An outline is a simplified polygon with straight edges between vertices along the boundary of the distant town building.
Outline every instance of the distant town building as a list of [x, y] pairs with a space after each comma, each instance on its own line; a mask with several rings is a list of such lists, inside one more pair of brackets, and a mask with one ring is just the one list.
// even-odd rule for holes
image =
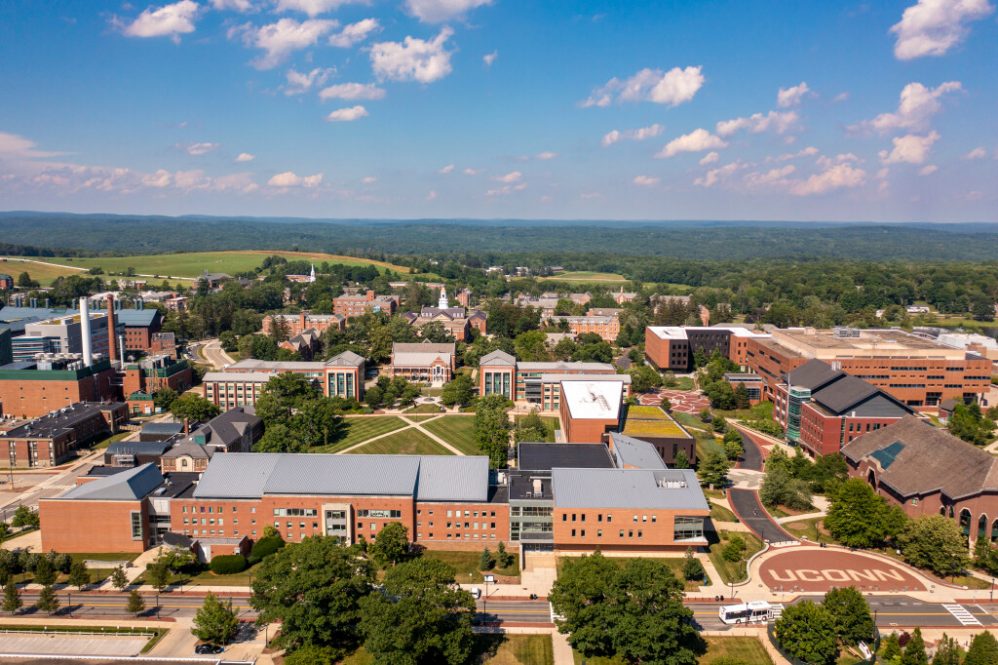
[[391, 377], [402, 377], [412, 381], [437, 385], [450, 381], [456, 368], [456, 351], [454, 343], [440, 343], [421, 342], [417, 343], [394, 343], [388, 372]]
[[400, 303], [400, 297], [396, 295], [378, 295], [371, 289], [360, 295], [345, 294], [333, 299], [333, 312], [347, 319], [365, 314], [369, 312], [383, 312], [390, 315], [395, 313]]
[[123, 403], [110, 402], [106, 403], [77, 403], [59, 409], [45, 415], [20, 424], [0, 434], [0, 455], [4, 455], [6, 464], [15, 467], [46, 467], [59, 465], [73, 457], [76, 451], [103, 437], [116, 433], [127, 418], [127, 408]]
[[267, 361], [252, 359], [242, 360], [228, 367], [222, 372], [207, 372], [202, 380], [205, 398], [222, 408], [254, 406], [264, 386], [275, 375], [287, 372], [302, 374], [320, 388], [325, 396], [352, 399], [362, 399], [365, 370], [365, 359], [349, 350], [324, 361]]
[[[611, 315], [598, 315], [588, 314], [584, 316], [552, 316], [547, 319], [548, 323], [554, 325], [564, 324], [569, 332], [577, 336], [588, 333], [596, 334], [608, 342], [614, 342], [620, 334], [620, 323], [618, 315], [615, 313]], [[617, 312], [620, 310], [611, 310]]]
[[552, 361], [548, 362], [520, 362], [513, 355], [497, 350], [482, 357], [479, 362], [479, 391], [481, 395], [500, 394], [510, 400], [524, 402], [543, 411], [559, 411], [561, 399], [561, 381], [568, 379], [580, 379], [596, 381], [607, 380], [624, 382], [626, 396], [629, 392], [631, 376], [618, 374], [612, 364], [604, 363]]
[[320, 334], [331, 328], [338, 330], [343, 330], [345, 326], [345, 317], [340, 314], [316, 314], [307, 311], [303, 311], [297, 314], [268, 314], [263, 318], [262, 327], [263, 334], [274, 335], [275, 324], [281, 325], [285, 330], [288, 337], [292, 337], [303, 333], [307, 330], [313, 330]]

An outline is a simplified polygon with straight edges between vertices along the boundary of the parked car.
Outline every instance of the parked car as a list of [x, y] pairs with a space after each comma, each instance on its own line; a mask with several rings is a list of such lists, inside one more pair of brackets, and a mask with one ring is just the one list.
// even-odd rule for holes
[[197, 654], [204, 654], [211, 655], [223, 653], [224, 649], [222, 646], [206, 643], [196, 645], [195, 652]]
[[481, 598], [482, 592], [480, 588], [476, 587], [475, 587], [470, 590], [471, 595], [477, 600], [477, 599]]

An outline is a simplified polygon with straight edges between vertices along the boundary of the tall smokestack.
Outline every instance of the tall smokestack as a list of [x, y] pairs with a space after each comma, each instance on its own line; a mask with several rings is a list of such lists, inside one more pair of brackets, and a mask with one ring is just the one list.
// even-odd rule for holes
[[109, 294], [106, 297], [107, 322], [108, 328], [108, 358], [113, 361], [117, 355], [117, 341], [115, 327], [115, 321], [114, 306], [115, 300], [113, 295]]
[[91, 330], [89, 312], [89, 298], [85, 296], [80, 298], [80, 315], [81, 337], [83, 360], [84, 365], [88, 367], [92, 365], [93, 360], [92, 355], [92, 349]]

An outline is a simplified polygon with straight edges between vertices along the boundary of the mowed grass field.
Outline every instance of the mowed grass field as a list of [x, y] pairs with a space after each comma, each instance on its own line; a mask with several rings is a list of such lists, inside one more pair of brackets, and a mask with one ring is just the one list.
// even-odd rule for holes
[[623, 282], [627, 281], [625, 277], [619, 274], [603, 272], [585, 271], [569, 271], [542, 278], [542, 281], [590, 282]]
[[111, 257], [56, 257], [43, 259], [52, 263], [86, 268], [99, 267], [109, 274], [126, 272], [128, 268], [133, 268], [137, 274], [176, 277], [194, 279], [206, 271], [231, 274], [253, 270], [259, 266], [267, 256], [278, 255], [291, 261], [296, 260], [311, 261], [317, 263], [325, 262], [348, 265], [373, 265], [384, 271], [389, 269], [401, 273], [409, 273], [408, 267], [367, 259], [323, 253], [258, 250], [240, 250], [236, 251], [199, 252]]
[[[773, 665], [773, 661], [758, 638], [752, 637], [736, 637], [704, 636], [708, 651], [696, 661], [701, 665], [709, 665], [718, 661], [735, 662], [746, 665]], [[573, 651], [574, 665], [624, 665], [625, 661], [619, 658], [594, 657], [583, 660], [582, 656]]]
[[418, 430], [411, 428], [403, 430], [361, 446], [351, 452], [357, 454], [392, 454], [415, 455], [451, 455], [452, 453]]
[[375, 416], [367, 417], [344, 418], [344, 422], [347, 429], [346, 436], [333, 444], [314, 448], [312, 452], [321, 453], [335, 453], [380, 435], [400, 429], [406, 425], [400, 418], [393, 416]]
[[482, 453], [474, 437], [474, 416], [445, 416], [423, 424], [424, 428], [447, 442], [467, 455], [481, 455]]
[[49, 258], [39, 258], [40, 263], [16, 257], [1, 257], [0, 262], [0, 273], [9, 274], [16, 280], [21, 273], [25, 272], [29, 273], [30, 277], [44, 286], [50, 285], [57, 277], [76, 274], [85, 275], [87, 272], [48, 263]]

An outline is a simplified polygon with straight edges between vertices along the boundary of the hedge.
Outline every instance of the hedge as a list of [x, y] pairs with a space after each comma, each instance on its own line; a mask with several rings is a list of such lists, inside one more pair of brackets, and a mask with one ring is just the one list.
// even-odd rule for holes
[[210, 563], [210, 568], [214, 573], [224, 575], [238, 573], [244, 571], [248, 566], [247, 558], [240, 554], [232, 555], [221, 555], [213, 557]]
[[276, 536], [267, 536], [263, 537], [254, 543], [248, 560], [252, 564], [258, 563], [268, 556], [272, 555], [285, 546], [285, 541], [278, 535]]

